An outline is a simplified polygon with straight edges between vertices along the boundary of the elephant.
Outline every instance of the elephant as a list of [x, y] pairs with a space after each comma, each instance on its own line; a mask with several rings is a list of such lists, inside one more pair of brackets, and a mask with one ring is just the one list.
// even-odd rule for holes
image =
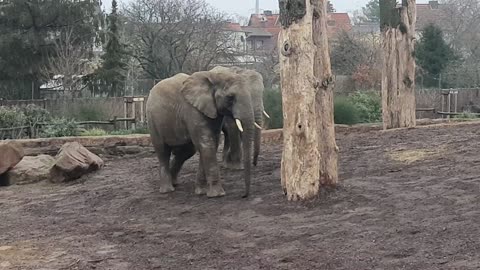
[[[233, 73], [244, 77], [247, 83], [251, 98], [254, 111], [255, 124], [258, 124], [257, 129], [254, 130], [253, 143], [254, 147], [253, 156], [253, 165], [257, 166], [261, 143], [261, 128], [263, 125], [263, 116], [270, 117], [264, 110], [263, 95], [264, 87], [262, 75], [254, 70], [244, 69], [237, 67], [229, 67], [217, 66], [210, 70], [217, 73]], [[235, 126], [235, 120], [226, 115], [222, 129], [224, 134], [224, 138], [223, 161], [226, 168], [235, 169], [243, 169], [242, 158], [242, 148], [241, 146], [245, 139]]]
[[[253, 110], [250, 93], [247, 89], [247, 85], [242, 76], [231, 73], [218, 73], [207, 71], [200, 71], [189, 75], [181, 73], [161, 81], [151, 89], [146, 105], [147, 122], [152, 142], [159, 162], [160, 180], [160, 193], [166, 193], [173, 192], [177, 183], [177, 177], [185, 161], [190, 158], [198, 151], [200, 156], [195, 185], [195, 194], [202, 195], [206, 194], [208, 198], [225, 196], [225, 192], [223, 188], [216, 156], [224, 116], [232, 117], [238, 130], [250, 141], [255, 129]], [[246, 154], [244, 158], [244, 170], [245, 192], [243, 197], [249, 197], [251, 174], [251, 143], [244, 143], [243, 150]]]

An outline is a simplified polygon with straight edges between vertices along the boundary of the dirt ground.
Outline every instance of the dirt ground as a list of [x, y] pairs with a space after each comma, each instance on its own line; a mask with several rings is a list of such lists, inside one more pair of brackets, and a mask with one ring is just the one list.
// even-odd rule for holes
[[108, 159], [106, 168], [73, 184], [64, 185], [40, 184], [0, 188], [0, 269], [252, 269], [480, 269], [480, 125], [467, 125], [384, 132], [339, 134], [341, 184], [338, 189], [324, 194], [317, 201], [306, 203], [287, 202], [281, 192], [280, 173], [281, 146], [266, 146], [256, 169], [250, 199], [241, 199], [243, 184], [240, 171], [231, 172], [223, 171], [227, 196], [219, 200], [195, 196], [192, 189], [198, 158], [188, 161], [182, 172], [181, 185], [175, 193], [164, 195], [156, 193], [157, 162], [154, 156]]

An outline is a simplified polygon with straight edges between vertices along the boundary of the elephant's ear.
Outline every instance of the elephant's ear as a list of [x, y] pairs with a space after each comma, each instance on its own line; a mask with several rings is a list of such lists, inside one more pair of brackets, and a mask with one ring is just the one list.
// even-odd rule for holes
[[183, 84], [181, 91], [187, 102], [192, 105], [208, 117], [213, 119], [217, 117], [217, 109], [215, 104], [214, 93], [214, 87], [213, 80], [210, 73], [206, 72], [198, 72], [191, 75]]

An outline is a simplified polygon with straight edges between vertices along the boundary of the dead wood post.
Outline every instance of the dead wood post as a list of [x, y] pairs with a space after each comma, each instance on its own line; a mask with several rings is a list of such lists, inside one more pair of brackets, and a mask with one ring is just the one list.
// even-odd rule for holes
[[312, 198], [318, 195], [321, 188], [328, 186], [336, 186], [338, 179], [338, 172], [337, 168], [338, 150], [335, 140], [333, 109], [333, 93], [334, 79], [332, 75], [328, 48], [327, 25], [327, 0], [279, 0], [280, 10], [280, 20], [283, 28], [279, 37], [280, 57], [280, 67], [284, 124], [283, 128], [284, 144], [282, 159], [281, 179], [284, 192], [289, 200], [303, 200]]
[[416, 123], [415, 106], [415, 63], [414, 48], [415, 34], [416, 12], [416, 0], [402, 0], [402, 4], [397, 6], [396, 0], [380, 0], [381, 18], [381, 26], [383, 42], [382, 95], [383, 123], [384, 129], [415, 127]]

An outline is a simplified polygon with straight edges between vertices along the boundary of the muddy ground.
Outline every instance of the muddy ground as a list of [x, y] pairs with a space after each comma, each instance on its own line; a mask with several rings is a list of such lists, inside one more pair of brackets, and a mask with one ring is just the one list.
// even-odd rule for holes
[[0, 269], [295, 269], [480, 269], [480, 125], [469, 125], [384, 132], [339, 134], [341, 186], [311, 203], [290, 203], [285, 201], [280, 188], [280, 173], [281, 145], [265, 147], [255, 174], [251, 198], [240, 199], [243, 188], [240, 172], [221, 171], [226, 180], [227, 196], [218, 200], [195, 196], [192, 189], [198, 158], [190, 159], [182, 172], [181, 185], [174, 194], [161, 195], [156, 192], [157, 162], [154, 156], [108, 159], [106, 168], [73, 184], [59, 186], [46, 183], [0, 188]]

